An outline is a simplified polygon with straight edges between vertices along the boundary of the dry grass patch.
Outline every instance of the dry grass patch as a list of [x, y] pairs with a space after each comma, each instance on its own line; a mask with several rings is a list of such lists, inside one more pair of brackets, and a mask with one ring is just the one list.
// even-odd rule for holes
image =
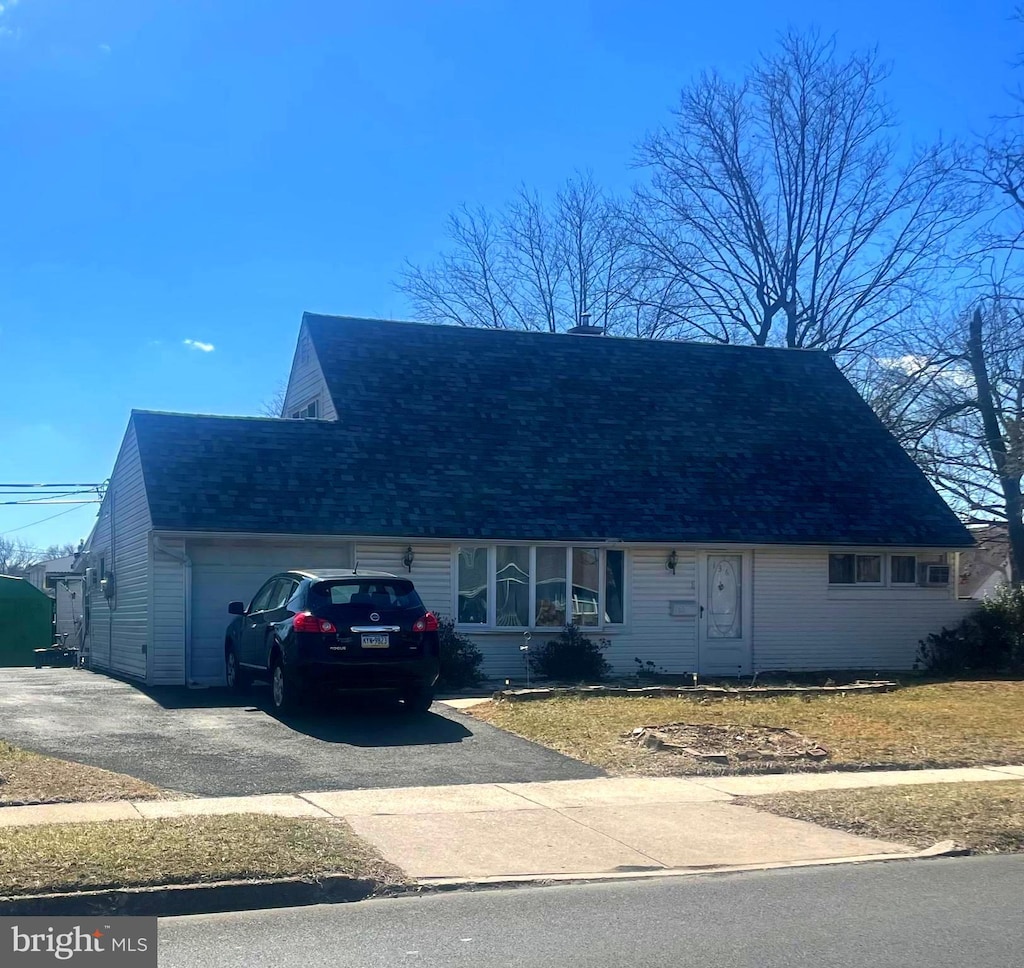
[[125, 799], [159, 799], [173, 796], [169, 792], [135, 778], [97, 768], [53, 758], [19, 749], [0, 739], [0, 805], [59, 802], [99, 801]]
[[637, 726], [671, 723], [759, 725], [790, 728], [824, 745], [832, 754], [823, 764], [769, 764], [754, 762], [729, 769], [733, 772], [870, 767], [940, 767], [1024, 762], [1024, 681], [977, 681], [907, 686], [892, 693], [805, 698], [737, 699], [698, 702], [681, 698], [562, 698], [524, 702], [490, 702], [467, 710], [471, 715], [609, 771], [622, 774], [666, 775], [722, 772], [722, 768], [698, 763], [687, 757], [640, 749], [623, 738]]
[[404, 883], [404, 874], [353, 833], [344, 821], [324, 821], [241, 814], [221, 816], [0, 828], [0, 896], [222, 881], [297, 877], [313, 880], [329, 874], [345, 874], [374, 881], [381, 887]]
[[926, 847], [943, 840], [951, 840], [981, 853], [1024, 851], [1024, 780], [1006, 782], [946, 783], [911, 786], [783, 794], [745, 799], [744, 804], [773, 813], [847, 831], [865, 836]]

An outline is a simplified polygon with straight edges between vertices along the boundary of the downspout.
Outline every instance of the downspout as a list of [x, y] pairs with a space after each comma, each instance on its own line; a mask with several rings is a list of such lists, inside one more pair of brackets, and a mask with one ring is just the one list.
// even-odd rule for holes
[[192, 589], [192, 561], [185, 551], [179, 554], [163, 546], [159, 537], [153, 537], [154, 549], [183, 564], [184, 571], [184, 662], [185, 684], [190, 686], [192, 633], [192, 611], [191, 607]]

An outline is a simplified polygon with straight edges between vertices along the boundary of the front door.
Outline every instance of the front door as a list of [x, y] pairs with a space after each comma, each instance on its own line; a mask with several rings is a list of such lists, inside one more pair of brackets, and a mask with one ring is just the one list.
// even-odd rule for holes
[[706, 553], [699, 556], [699, 633], [700, 637], [699, 672], [703, 675], [728, 676], [746, 675], [751, 672], [749, 569], [749, 556], [742, 553]]

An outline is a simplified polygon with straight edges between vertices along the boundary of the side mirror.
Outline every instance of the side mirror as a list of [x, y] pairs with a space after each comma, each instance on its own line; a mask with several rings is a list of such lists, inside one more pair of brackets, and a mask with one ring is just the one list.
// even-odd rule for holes
[[231, 601], [228, 606], [228, 613], [234, 615], [245, 615], [245, 607], [244, 602], [238, 601]]

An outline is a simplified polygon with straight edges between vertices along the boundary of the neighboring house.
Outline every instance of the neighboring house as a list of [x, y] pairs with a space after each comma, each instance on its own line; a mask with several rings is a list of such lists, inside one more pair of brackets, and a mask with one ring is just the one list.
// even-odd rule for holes
[[267, 576], [283, 568], [363, 568], [410, 575], [430, 609], [451, 617], [483, 650], [490, 675], [521, 675], [523, 632], [539, 645], [573, 621], [611, 643], [606, 655], [619, 673], [633, 672], [636, 658], [679, 674], [732, 675], [762, 670], [909, 669], [920, 638], [962, 617], [968, 605], [957, 597], [957, 555], [973, 543], [968, 532], [825, 354], [808, 351], [485, 330], [306, 314], [302, 323], [283, 414], [317, 414], [312, 420], [133, 412], [87, 549], [91, 665], [152, 683], [222, 684], [228, 601], [250, 598]]
[[78, 628], [80, 622], [82, 603], [82, 575], [74, 570], [77, 555], [70, 555], [37, 563], [29, 568], [26, 576], [30, 583], [46, 593], [54, 600], [54, 631], [59, 635], [66, 635], [68, 645], [77, 644]]
[[992, 524], [969, 529], [976, 545], [962, 554], [959, 573], [959, 593], [961, 597], [982, 600], [993, 597], [1001, 588], [1009, 583], [1010, 577], [1009, 545], [1006, 525]]

